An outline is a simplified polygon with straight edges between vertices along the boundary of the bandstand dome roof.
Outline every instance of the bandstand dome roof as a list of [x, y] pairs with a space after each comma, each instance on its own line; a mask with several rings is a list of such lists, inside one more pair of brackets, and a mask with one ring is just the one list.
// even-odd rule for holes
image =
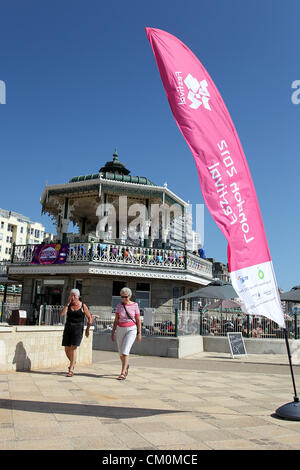
[[116, 148], [115, 151], [113, 155], [113, 160], [111, 161], [106, 162], [105, 166], [99, 169], [100, 173], [110, 172], [115, 173], [122, 175], [127, 175], [131, 172], [125, 166], [125, 164], [119, 161], [118, 158], [118, 153]]
[[153, 186], [157, 186], [146, 177], [130, 175], [130, 171], [126, 168], [124, 163], [123, 163], [118, 160], [118, 154], [116, 148], [113, 156], [113, 160], [107, 162], [101, 169], [100, 167], [99, 173], [91, 174], [76, 176], [72, 177], [69, 182], [71, 183], [89, 180], [99, 179], [99, 176], [105, 179], [132, 183], [143, 184]]

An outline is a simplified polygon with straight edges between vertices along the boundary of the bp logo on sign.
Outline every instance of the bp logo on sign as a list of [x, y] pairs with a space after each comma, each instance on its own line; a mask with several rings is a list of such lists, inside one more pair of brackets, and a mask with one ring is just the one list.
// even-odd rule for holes
[[264, 279], [264, 273], [260, 268], [258, 271], [258, 275], [259, 279], [262, 279], [260, 280]]

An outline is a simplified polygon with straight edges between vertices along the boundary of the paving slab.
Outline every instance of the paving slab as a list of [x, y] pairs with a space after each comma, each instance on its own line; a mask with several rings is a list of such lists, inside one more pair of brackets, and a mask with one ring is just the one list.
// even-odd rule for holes
[[[75, 367], [74, 377], [66, 378], [66, 370], [55, 368], [20, 372], [0, 373], [0, 450], [91, 450], [98, 451], [169, 450], [195, 451], [220, 450], [300, 450], [300, 422], [282, 420], [275, 415], [275, 410], [283, 404], [293, 400], [293, 390], [287, 357], [274, 355], [253, 355], [246, 358], [235, 360], [228, 355], [215, 353], [201, 353], [182, 359], [139, 356], [131, 355], [128, 379], [121, 382], [117, 380], [120, 370], [120, 362], [117, 352], [94, 351], [92, 365]], [[295, 380], [299, 383], [300, 366], [294, 365]]]

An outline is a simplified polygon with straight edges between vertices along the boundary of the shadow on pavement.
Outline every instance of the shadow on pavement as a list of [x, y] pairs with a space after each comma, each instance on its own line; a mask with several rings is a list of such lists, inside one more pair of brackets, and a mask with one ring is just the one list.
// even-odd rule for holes
[[50, 413], [74, 415], [120, 419], [144, 417], [165, 414], [183, 413], [186, 411], [174, 410], [164, 410], [140, 408], [119, 407], [83, 404], [64, 403], [52, 402], [30, 401], [10, 399], [0, 399], [0, 409], [19, 410], [17, 411], [44, 413]]
[[[108, 378], [117, 380], [118, 374], [98, 374], [79, 372], [75, 372], [73, 378], [76, 376], [79, 377], [85, 377], [98, 378], [96, 379], [103, 378]], [[31, 374], [50, 375], [65, 377], [69, 380], [69, 377], [67, 377], [67, 372], [46, 371], [43, 371], [31, 370], [29, 371], [21, 371], [23, 372], [27, 372]]]

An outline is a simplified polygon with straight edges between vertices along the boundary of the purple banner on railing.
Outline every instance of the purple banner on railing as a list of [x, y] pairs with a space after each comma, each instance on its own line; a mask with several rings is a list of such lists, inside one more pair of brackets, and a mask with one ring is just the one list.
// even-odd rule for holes
[[32, 260], [30, 264], [62, 264], [66, 262], [68, 252], [69, 244], [40, 244], [35, 246]]

